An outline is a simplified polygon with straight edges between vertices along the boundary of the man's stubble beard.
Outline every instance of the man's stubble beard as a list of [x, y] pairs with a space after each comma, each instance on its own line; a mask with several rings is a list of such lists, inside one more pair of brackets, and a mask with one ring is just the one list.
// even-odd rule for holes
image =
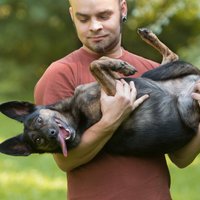
[[[83, 45], [87, 47], [90, 50], [96, 53], [101, 54], [105, 54], [112, 51], [120, 42], [120, 46], [121, 44], [121, 40], [122, 26], [123, 22], [122, 21], [122, 14], [120, 14], [119, 25], [120, 23], [120, 29], [119, 33], [116, 37], [103, 41], [99, 42], [99, 45], [98, 43], [96, 44], [90, 44], [90, 42], [86, 42], [84, 43], [81, 41]], [[77, 34], [78, 36], [78, 33], [76, 29]]]
[[122, 17], [122, 13], [120, 13], [120, 20], [119, 18], [120, 29], [119, 34], [111, 40], [106, 41], [102, 41], [102, 43], [100, 42], [99, 44], [95, 45], [86, 44], [85, 46], [89, 49], [99, 54], [105, 54], [112, 51], [117, 45], [121, 45], [121, 41], [122, 25], [123, 24]]
[[100, 42], [95, 44], [91, 44], [89, 43], [85, 44], [86, 47], [94, 52], [98, 53], [99, 54], [105, 54], [111, 51], [119, 44], [121, 39], [120, 35], [119, 33], [116, 37], [101, 41]]

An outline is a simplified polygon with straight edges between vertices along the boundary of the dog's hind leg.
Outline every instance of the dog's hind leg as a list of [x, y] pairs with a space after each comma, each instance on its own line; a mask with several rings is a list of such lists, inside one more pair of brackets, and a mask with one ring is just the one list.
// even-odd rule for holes
[[136, 72], [135, 68], [126, 62], [123, 61], [118, 59], [114, 59], [106, 57], [103, 57], [99, 59], [92, 62], [90, 66], [90, 70], [93, 75], [107, 94], [112, 96], [115, 95], [116, 91], [116, 84], [115, 80], [120, 78], [119, 74], [115, 73], [117, 72], [121, 73], [126, 76], [134, 74]]
[[150, 30], [146, 28], [139, 28], [138, 31], [138, 33], [143, 40], [152, 46], [157, 50], [159, 51], [163, 58], [161, 64], [164, 64], [169, 63], [175, 61], [179, 59], [178, 55], [177, 55], [168, 48], [165, 44], [161, 42], [155, 34]]
[[141, 28], [137, 30], [139, 34], [143, 40], [152, 46], [157, 50], [160, 52], [163, 57], [162, 61], [161, 66], [153, 70], [151, 70], [143, 74], [142, 77], [150, 78], [151, 79], [156, 81], [160, 80], [164, 80], [171, 79], [183, 76], [194, 74], [200, 74], [200, 70], [188, 63], [177, 60], [179, 59], [178, 55], [177, 55], [173, 52], [163, 43], [162, 43], [154, 33], [146, 28]]

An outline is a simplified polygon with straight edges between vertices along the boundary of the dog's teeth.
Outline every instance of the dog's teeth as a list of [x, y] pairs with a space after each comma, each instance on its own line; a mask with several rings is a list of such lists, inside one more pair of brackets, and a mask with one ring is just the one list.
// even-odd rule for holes
[[70, 135], [67, 137], [65, 137], [65, 141], [66, 140], [70, 139]]
[[60, 127], [62, 127], [62, 125], [57, 119], [56, 121], [57, 125]]

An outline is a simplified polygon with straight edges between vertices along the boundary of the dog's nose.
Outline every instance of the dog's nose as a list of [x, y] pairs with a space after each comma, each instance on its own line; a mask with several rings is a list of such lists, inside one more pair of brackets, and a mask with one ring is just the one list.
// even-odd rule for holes
[[57, 133], [55, 129], [51, 128], [50, 130], [49, 128], [49, 135], [52, 136], [56, 136], [56, 132]]

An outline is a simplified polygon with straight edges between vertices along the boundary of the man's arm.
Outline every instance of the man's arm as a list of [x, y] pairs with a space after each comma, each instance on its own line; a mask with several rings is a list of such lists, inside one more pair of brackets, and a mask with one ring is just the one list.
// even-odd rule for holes
[[102, 116], [101, 120], [85, 131], [81, 139], [81, 143], [75, 148], [69, 151], [68, 157], [64, 157], [62, 154], [54, 154], [54, 158], [58, 166], [64, 171], [69, 171], [88, 162], [96, 156], [97, 154], [103, 147], [106, 143], [112, 136], [112, 135], [119, 126], [128, 116], [128, 115], [146, 99], [148, 98], [148, 95], [144, 95], [144, 96], [136, 100], [136, 95], [137, 93], [133, 82], [131, 82], [129, 86], [126, 82], [122, 80], [123, 81], [117, 81], [116, 88], [117, 91], [115, 96], [107, 96], [102, 90], [101, 95], [101, 106]]
[[[187, 166], [193, 162], [193, 161], [200, 152], [200, 123], [198, 129], [197, 133], [192, 139], [189, 143], [179, 150], [175, 152], [174, 153], [169, 155], [170, 158], [172, 162], [176, 165], [181, 168], [183, 168]], [[194, 93], [192, 93], [192, 98], [198, 101], [198, 102], [200, 106], [200, 81], [198, 81], [195, 86], [194, 89]]]
[[179, 150], [169, 155], [170, 160], [177, 166], [180, 168], [182, 168], [186, 167], [193, 162], [193, 161], [199, 153], [200, 151], [200, 127], [199, 125], [198, 132], [195, 136], [189, 143]]

